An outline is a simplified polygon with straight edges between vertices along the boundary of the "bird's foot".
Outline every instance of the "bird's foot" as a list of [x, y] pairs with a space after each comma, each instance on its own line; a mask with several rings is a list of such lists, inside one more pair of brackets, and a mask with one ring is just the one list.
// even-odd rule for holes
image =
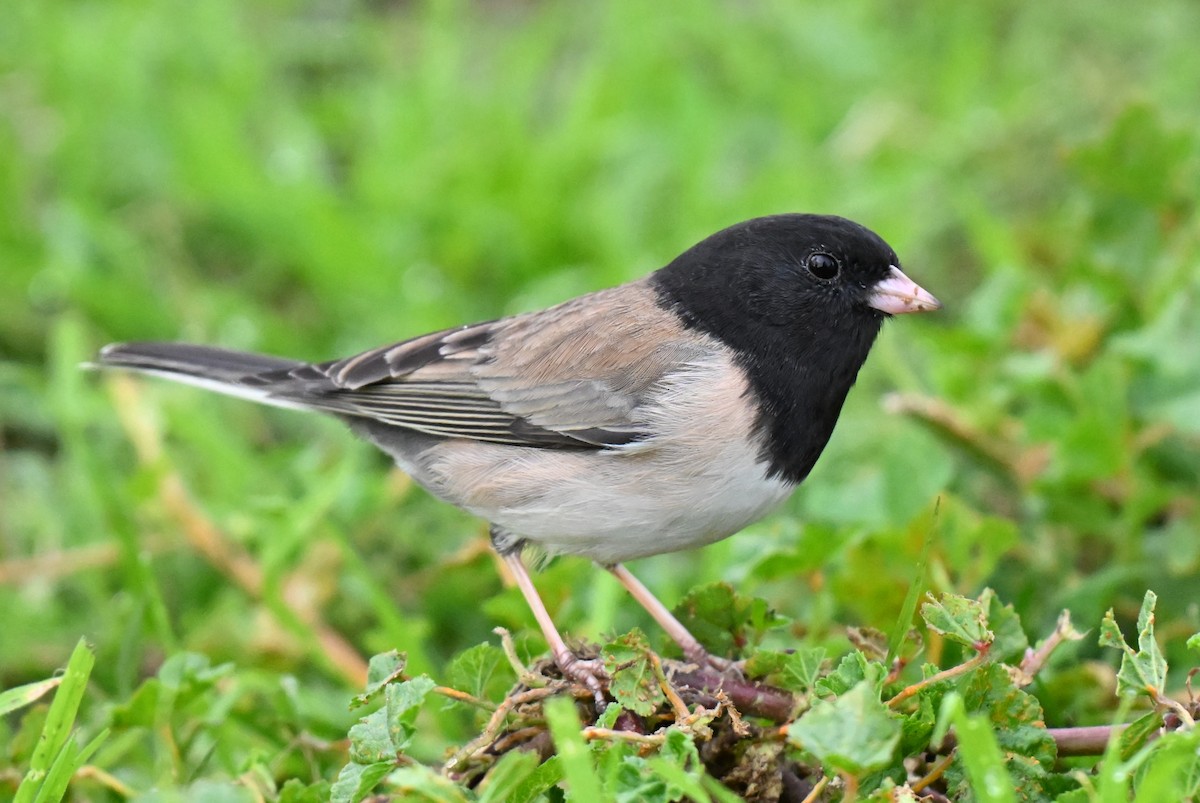
[[603, 711], [608, 704], [603, 691], [608, 683], [609, 677], [600, 659], [582, 659], [571, 652], [555, 656], [555, 662], [565, 677], [582, 685], [592, 692], [597, 708], [597, 712]]

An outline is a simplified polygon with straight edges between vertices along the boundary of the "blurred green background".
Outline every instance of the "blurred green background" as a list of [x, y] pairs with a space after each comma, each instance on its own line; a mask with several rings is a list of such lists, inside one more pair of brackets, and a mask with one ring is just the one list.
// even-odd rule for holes
[[[533, 620], [488, 556], [483, 523], [433, 501], [335, 423], [163, 383], [85, 373], [78, 365], [112, 339], [179, 339], [323, 360], [450, 325], [528, 310], [646, 274], [710, 232], [751, 216], [795, 210], [843, 214], [876, 229], [898, 250], [908, 273], [947, 303], [944, 312], [886, 326], [820, 465], [781, 513], [710, 549], [638, 562], [633, 569], [668, 602], [699, 582], [725, 578], [794, 619], [777, 640], [844, 646], [846, 625], [893, 626], [927, 531], [936, 532], [929, 588], [971, 594], [990, 584], [1040, 633], [1068, 606], [1080, 628], [1095, 628], [1108, 606], [1129, 622], [1147, 586], [1159, 592], [1159, 629], [1171, 660], [1182, 661], [1181, 636], [1200, 630], [1200, 329], [1195, 310], [1200, 281], [1200, 48], [1200, 6], [1190, 0], [1055, 3], [801, 2], [559, 3], [7, 0], [0, 13], [0, 688], [50, 675], [84, 634], [99, 652], [84, 719], [118, 728], [96, 759], [134, 789], [238, 772], [257, 759], [278, 777], [335, 772], [339, 757], [318, 745], [344, 737], [363, 657], [392, 647], [408, 651], [415, 670], [435, 672], [498, 625], [533, 634]], [[578, 560], [561, 560], [537, 578], [561, 626], [582, 638], [640, 625], [661, 636], [610, 579]], [[1056, 674], [1040, 691], [1050, 725], [1107, 720], [1112, 662], [1087, 639], [1062, 652]], [[201, 710], [140, 719], [133, 690], [168, 657], [188, 651], [234, 665]], [[471, 734], [471, 717], [453, 711], [426, 723], [417, 752], [433, 759]], [[23, 734], [15, 721], [0, 721], [0, 745]]]

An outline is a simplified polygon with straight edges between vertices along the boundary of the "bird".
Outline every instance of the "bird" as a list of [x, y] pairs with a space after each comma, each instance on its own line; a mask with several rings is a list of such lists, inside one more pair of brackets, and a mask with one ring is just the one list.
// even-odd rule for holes
[[585, 557], [612, 573], [695, 664], [726, 669], [623, 564], [634, 559], [696, 548], [724, 539], [772, 512], [809, 475], [832, 434], [844, 402], [886, 318], [939, 309], [942, 303], [903, 273], [897, 254], [879, 235], [854, 221], [831, 215], [789, 213], [749, 219], [709, 236], [648, 276], [535, 311], [434, 332], [339, 359], [318, 363], [179, 342], [117, 342], [100, 349], [97, 365], [156, 375], [275, 406], [332, 414], [381, 450], [431, 494], [488, 522], [492, 547], [516, 580], [564, 677], [584, 685], [601, 705], [607, 676], [598, 659], [583, 659], [567, 646], [536, 590], [525, 555]]

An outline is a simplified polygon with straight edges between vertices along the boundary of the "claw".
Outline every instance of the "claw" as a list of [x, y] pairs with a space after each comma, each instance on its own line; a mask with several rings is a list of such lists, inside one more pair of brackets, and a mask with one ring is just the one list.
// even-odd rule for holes
[[598, 713], [606, 709], [607, 703], [604, 693], [604, 686], [609, 680], [608, 675], [599, 659], [581, 659], [569, 651], [566, 656], [556, 656], [556, 662], [564, 676], [584, 686], [590, 690], [596, 703]]

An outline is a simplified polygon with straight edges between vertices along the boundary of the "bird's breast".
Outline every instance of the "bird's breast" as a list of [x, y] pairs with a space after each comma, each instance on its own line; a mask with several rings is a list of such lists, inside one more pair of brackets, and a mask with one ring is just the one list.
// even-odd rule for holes
[[576, 554], [605, 564], [700, 546], [727, 537], [768, 513], [788, 496], [795, 485], [777, 477], [768, 477], [768, 465], [756, 422], [756, 409], [744, 375], [724, 351], [716, 351], [667, 374], [649, 394], [638, 412], [652, 436], [629, 446], [589, 451], [569, 451], [513, 447], [469, 441], [447, 441], [428, 448], [409, 468], [416, 478], [436, 494], [553, 553]]

